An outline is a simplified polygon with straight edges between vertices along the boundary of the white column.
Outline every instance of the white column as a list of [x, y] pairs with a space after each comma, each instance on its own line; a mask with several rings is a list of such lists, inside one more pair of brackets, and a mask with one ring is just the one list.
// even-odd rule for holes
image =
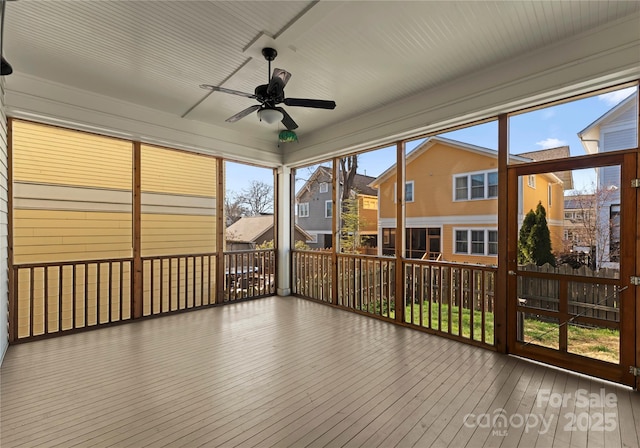
[[278, 295], [286, 296], [291, 294], [291, 278], [290, 274], [291, 256], [291, 232], [293, 217], [291, 214], [292, 207], [291, 184], [291, 167], [283, 166], [277, 169], [277, 206], [278, 210], [277, 235], [278, 246], [277, 287], [276, 291]]

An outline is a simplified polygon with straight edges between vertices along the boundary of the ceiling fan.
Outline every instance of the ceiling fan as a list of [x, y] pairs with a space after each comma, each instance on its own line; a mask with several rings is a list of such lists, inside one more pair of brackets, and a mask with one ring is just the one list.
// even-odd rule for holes
[[[268, 84], [256, 86], [254, 94], [247, 93], [222, 87], [203, 84], [201, 88], [240, 96], [257, 100], [260, 104], [253, 105], [228, 118], [226, 122], [235, 122], [257, 110], [259, 120], [272, 124], [279, 120], [287, 129], [292, 130], [296, 129], [298, 125], [285, 110], [277, 105], [282, 103], [287, 106], [326, 109], [334, 109], [337, 104], [333, 101], [327, 100], [292, 98], [285, 98], [284, 88], [291, 77], [291, 73], [275, 67]], [[271, 62], [277, 57], [277, 51], [272, 48], [262, 48], [262, 54], [269, 63], [267, 74], [271, 73]]]

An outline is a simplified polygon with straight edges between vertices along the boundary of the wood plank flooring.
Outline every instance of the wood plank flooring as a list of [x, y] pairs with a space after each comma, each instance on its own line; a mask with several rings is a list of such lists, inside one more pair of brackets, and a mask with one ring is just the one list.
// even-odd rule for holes
[[[11, 346], [0, 369], [0, 447], [15, 447], [389, 447], [599, 447], [640, 447], [640, 393], [612, 384], [401, 327], [298, 298], [272, 297], [55, 338]], [[591, 397], [614, 393], [614, 406], [592, 399], [586, 406], [580, 395]]]

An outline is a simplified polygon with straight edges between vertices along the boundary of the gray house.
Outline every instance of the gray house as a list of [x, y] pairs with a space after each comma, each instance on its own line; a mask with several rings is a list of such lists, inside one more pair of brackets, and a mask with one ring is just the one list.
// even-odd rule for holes
[[[305, 183], [296, 196], [296, 223], [312, 237], [306, 242], [311, 248], [322, 249], [333, 247], [332, 226], [333, 211], [332, 206], [332, 168], [324, 166], [319, 166]], [[352, 195], [365, 195], [377, 198], [377, 190], [372, 188], [368, 185], [376, 178], [356, 173], [352, 189]]]

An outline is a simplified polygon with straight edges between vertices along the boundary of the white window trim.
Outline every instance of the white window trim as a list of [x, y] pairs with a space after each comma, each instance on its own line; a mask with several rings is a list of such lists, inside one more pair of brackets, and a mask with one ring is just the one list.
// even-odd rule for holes
[[[307, 202], [303, 203], [299, 203], [298, 206], [298, 217], [309, 217], [309, 203]], [[304, 208], [306, 211], [306, 213], [304, 215], [302, 212]]]
[[[497, 199], [497, 196], [493, 196], [489, 197], [489, 179], [488, 175], [491, 173], [497, 173], [497, 169], [492, 169], [488, 170], [484, 170], [471, 172], [461, 173], [457, 173], [452, 176], [452, 201], [455, 202], [480, 201], [481, 200], [493, 200]], [[484, 174], [484, 194], [482, 198], [471, 198], [471, 193], [472, 187], [471, 176], [480, 174]], [[456, 199], [456, 178], [467, 177], [467, 199]]]
[[[328, 209], [327, 204], [332, 204], [332, 200], [326, 200], [324, 210], [325, 218], [330, 218], [333, 216], [327, 214]], [[333, 215], [333, 206], [331, 209]]]
[[318, 234], [313, 232], [307, 232], [311, 237], [312, 238], [306, 241], [308, 243], [314, 243], [314, 244], [318, 242]]
[[324, 193], [328, 192], [328, 183], [326, 182], [321, 182], [319, 185], [319, 193]]
[[536, 189], [536, 178], [535, 174], [531, 174], [527, 176], [527, 183], [528, 187], [533, 188], [531, 189]]
[[[464, 255], [482, 257], [497, 257], [497, 254], [489, 254], [489, 231], [498, 231], [498, 228], [472, 227], [468, 228], [462, 227], [454, 227], [452, 234], [452, 253], [455, 255]], [[471, 231], [484, 231], [484, 254], [472, 253], [472, 244]], [[457, 251], [456, 244], [456, 233], [459, 231], [467, 231], [467, 252], [461, 252]]]
[[[409, 180], [405, 181], [405, 203], [411, 203], [415, 201], [415, 190], [414, 181], [412, 180]], [[412, 191], [412, 196], [413, 196], [411, 200], [407, 200], [406, 197], [406, 186], [410, 184], [411, 185]], [[397, 203], [397, 183], [394, 183], [394, 191], [393, 195], [394, 203]]]

